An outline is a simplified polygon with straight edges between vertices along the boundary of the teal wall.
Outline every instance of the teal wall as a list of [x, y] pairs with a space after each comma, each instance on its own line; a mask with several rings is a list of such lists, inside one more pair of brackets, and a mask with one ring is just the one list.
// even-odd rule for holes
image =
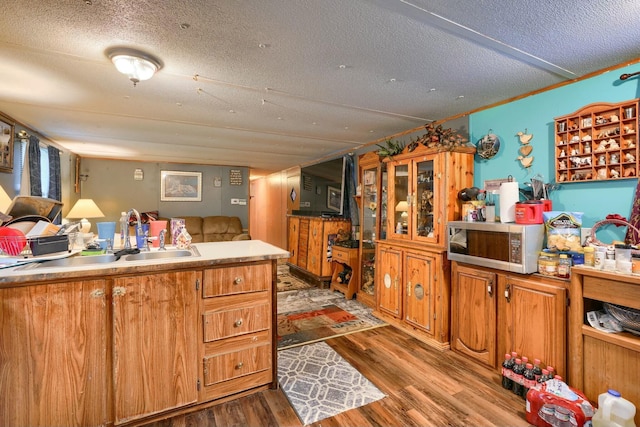
[[[490, 130], [500, 137], [501, 143], [500, 152], [488, 161], [476, 155], [474, 182], [475, 186], [482, 188], [485, 180], [503, 178], [510, 175], [520, 184], [520, 188], [527, 188], [524, 184], [537, 174], [541, 174], [545, 182], [555, 182], [554, 153], [554, 118], [573, 113], [586, 105], [598, 102], [616, 103], [640, 97], [639, 85], [640, 80], [636, 77], [623, 81], [619, 80], [620, 74], [637, 72], [640, 66], [636, 65], [611, 71], [604, 74], [499, 106], [471, 114], [469, 118], [470, 141], [475, 143]], [[558, 189], [550, 195], [555, 210], [583, 212], [583, 227], [590, 227], [610, 213], [617, 213], [629, 219], [637, 182], [636, 178], [622, 180], [579, 182], [560, 184]], [[528, 170], [522, 167], [517, 158], [520, 145], [517, 133], [525, 131], [533, 136], [530, 143], [533, 147], [534, 162]]]

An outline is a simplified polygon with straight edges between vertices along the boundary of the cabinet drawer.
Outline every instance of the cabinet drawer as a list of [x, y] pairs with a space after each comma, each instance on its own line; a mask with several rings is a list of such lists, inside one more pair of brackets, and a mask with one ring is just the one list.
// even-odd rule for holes
[[208, 386], [235, 378], [270, 369], [271, 365], [271, 348], [269, 344], [259, 346], [234, 352], [207, 357], [204, 360], [204, 378], [205, 386]]
[[348, 249], [338, 248], [340, 247], [333, 246], [332, 255], [332, 260], [340, 262], [346, 264], [350, 264], [350, 254]]
[[254, 264], [232, 267], [224, 267], [206, 270], [204, 273], [203, 296], [205, 298], [242, 293], [261, 291], [269, 289], [272, 277], [271, 263], [267, 262], [265, 263]]
[[210, 311], [205, 312], [203, 316], [204, 341], [208, 342], [239, 335], [265, 330], [270, 327], [270, 305], [266, 301], [255, 305]]

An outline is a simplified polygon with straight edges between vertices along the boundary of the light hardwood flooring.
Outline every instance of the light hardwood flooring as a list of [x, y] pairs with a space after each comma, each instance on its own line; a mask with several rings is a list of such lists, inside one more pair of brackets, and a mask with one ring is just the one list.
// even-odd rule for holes
[[[316, 427], [347, 426], [361, 427], [374, 426], [526, 426], [524, 400], [503, 389], [498, 371], [482, 367], [451, 351], [439, 352], [394, 327], [388, 326], [327, 340], [332, 347], [388, 396], [384, 399], [312, 424]], [[243, 426], [302, 426], [281, 390], [268, 390], [189, 414], [149, 424], [148, 427], [171, 427], [204, 426], [218, 427]]]

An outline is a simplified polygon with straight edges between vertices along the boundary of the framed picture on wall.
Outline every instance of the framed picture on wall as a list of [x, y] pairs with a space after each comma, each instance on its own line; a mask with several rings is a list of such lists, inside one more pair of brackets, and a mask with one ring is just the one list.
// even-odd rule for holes
[[327, 192], [327, 207], [332, 210], [339, 212], [340, 211], [342, 194], [341, 193], [341, 189], [334, 187], [328, 185]]
[[0, 172], [6, 172], [11, 173], [13, 170], [13, 157], [14, 135], [15, 131], [14, 124], [9, 121], [8, 119], [1, 115], [0, 116]]
[[202, 197], [202, 172], [168, 171], [161, 171], [161, 201], [201, 201]]

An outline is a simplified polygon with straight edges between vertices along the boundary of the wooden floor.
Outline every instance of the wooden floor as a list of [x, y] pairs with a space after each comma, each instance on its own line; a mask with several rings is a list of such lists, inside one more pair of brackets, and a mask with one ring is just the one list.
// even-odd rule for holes
[[[326, 342], [332, 347], [388, 396], [384, 399], [312, 424], [317, 427], [344, 426], [527, 426], [524, 400], [503, 389], [497, 372], [480, 366], [451, 351], [439, 352], [391, 326], [387, 326], [332, 339]], [[298, 426], [302, 425], [281, 390], [268, 390], [196, 412], [151, 424], [147, 427], [171, 427], [204, 426], [226, 427], [237, 426]]]

